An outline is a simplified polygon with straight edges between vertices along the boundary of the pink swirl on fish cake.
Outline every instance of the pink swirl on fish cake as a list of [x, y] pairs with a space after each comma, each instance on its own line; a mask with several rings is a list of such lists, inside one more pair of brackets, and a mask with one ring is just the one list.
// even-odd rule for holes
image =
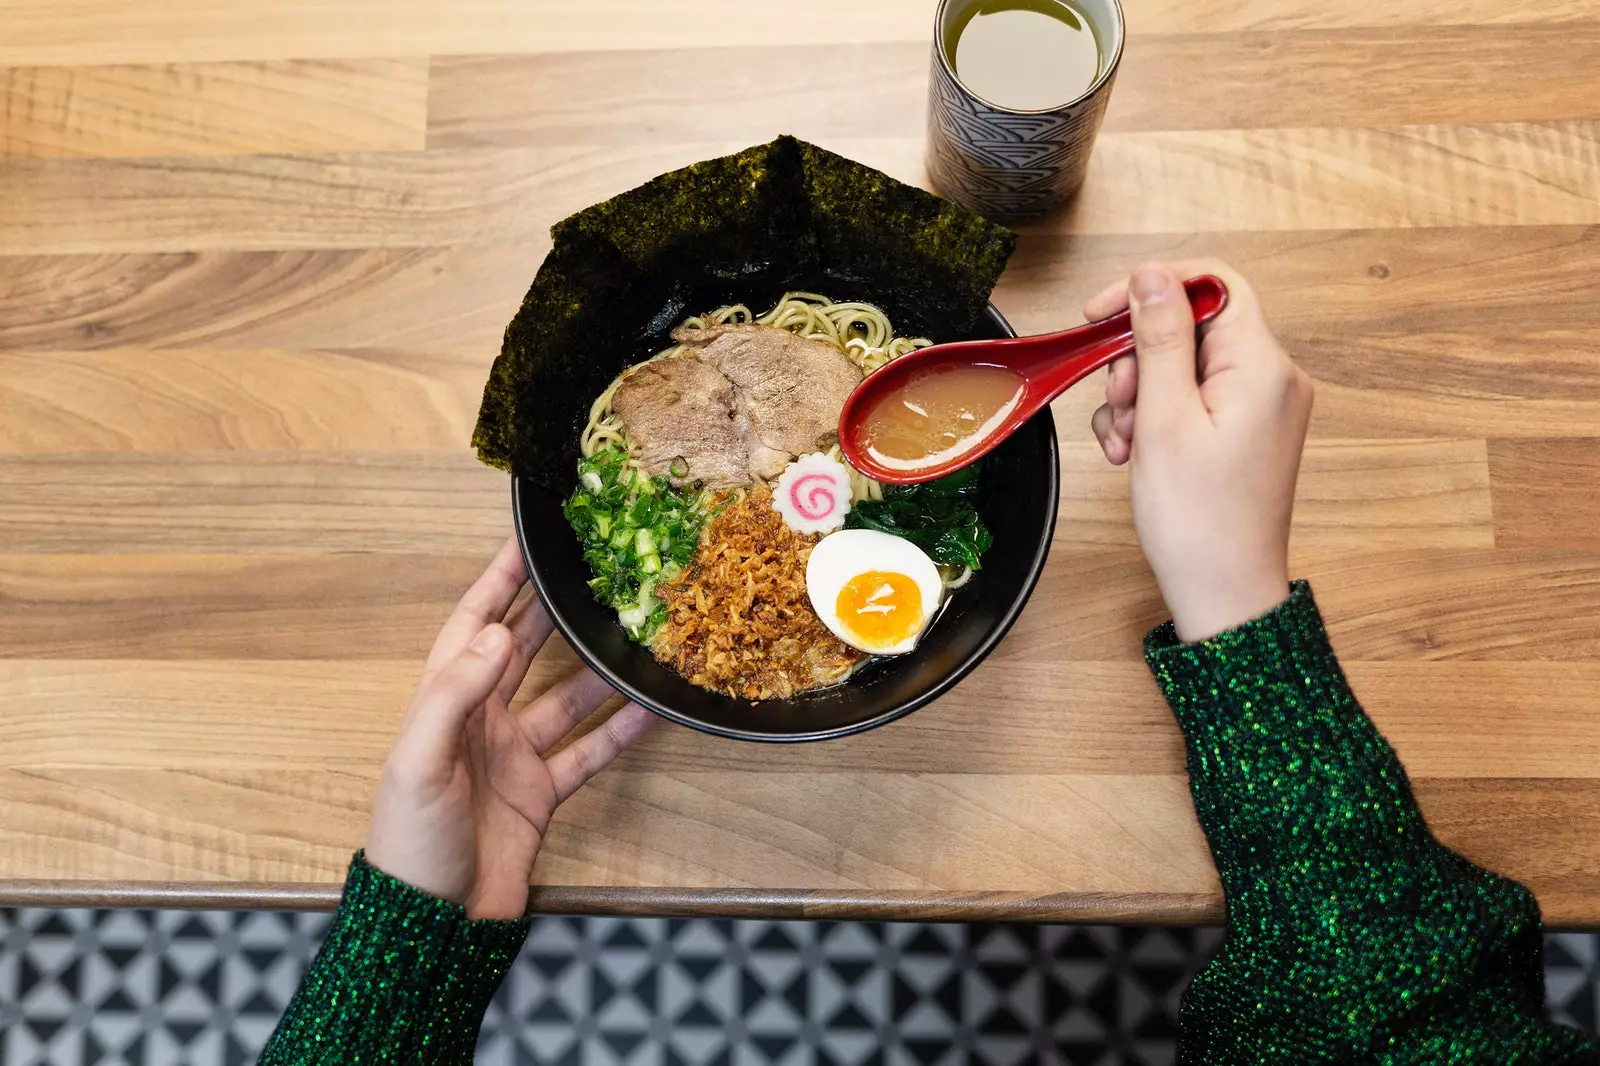
[[789, 487], [790, 502], [801, 517], [808, 520], [822, 519], [834, 511], [838, 503], [837, 493], [838, 486], [834, 477], [823, 473], [807, 473], [796, 479]]

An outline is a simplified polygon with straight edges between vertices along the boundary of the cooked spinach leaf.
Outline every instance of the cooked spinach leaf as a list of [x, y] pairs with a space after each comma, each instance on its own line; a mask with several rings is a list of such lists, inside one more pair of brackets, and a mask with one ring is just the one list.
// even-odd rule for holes
[[981, 569], [981, 557], [992, 545], [994, 538], [973, 504], [979, 489], [979, 463], [948, 476], [918, 485], [885, 485], [882, 500], [865, 500], [854, 505], [846, 521], [846, 527], [872, 529], [901, 537], [919, 546], [939, 565]]

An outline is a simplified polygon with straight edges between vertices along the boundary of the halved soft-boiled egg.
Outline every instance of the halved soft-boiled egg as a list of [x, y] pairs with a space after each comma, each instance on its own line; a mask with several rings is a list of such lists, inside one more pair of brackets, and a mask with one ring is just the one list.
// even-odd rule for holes
[[944, 588], [936, 565], [919, 547], [906, 540], [879, 531], [856, 529], [838, 531], [824, 538], [811, 550], [806, 573], [807, 590], [813, 609], [833, 634], [848, 645], [871, 654], [888, 655], [910, 652], [939, 607]]

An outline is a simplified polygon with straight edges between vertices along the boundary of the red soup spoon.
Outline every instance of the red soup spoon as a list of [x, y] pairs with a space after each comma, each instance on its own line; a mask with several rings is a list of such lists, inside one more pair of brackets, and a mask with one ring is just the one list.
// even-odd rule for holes
[[[1110, 318], [1057, 333], [1018, 338], [945, 343], [907, 353], [867, 376], [848, 398], [841, 413], [838, 434], [842, 452], [853, 467], [881, 483], [913, 484], [946, 476], [984, 456], [1068, 388], [1096, 370], [1135, 350], [1130, 313], [1124, 312]], [[1213, 320], [1227, 304], [1227, 289], [1219, 278], [1207, 274], [1184, 283], [1197, 325]]]

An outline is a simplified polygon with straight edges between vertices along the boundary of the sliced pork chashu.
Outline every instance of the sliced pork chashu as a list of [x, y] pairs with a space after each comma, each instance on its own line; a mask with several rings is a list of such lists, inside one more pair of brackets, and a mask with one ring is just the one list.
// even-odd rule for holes
[[736, 409], [749, 425], [748, 455], [750, 472], [760, 478], [775, 477], [795, 456], [827, 447], [836, 440], [838, 417], [847, 398], [864, 376], [851, 359], [831, 343], [798, 337], [784, 329], [753, 324], [728, 324], [699, 329], [681, 327], [672, 334], [674, 340], [691, 348], [702, 362], [719, 370], [733, 384]]
[[[624, 377], [613, 396], [613, 409], [624, 420], [627, 436], [650, 474], [669, 474], [675, 484], [698, 480], [715, 489], [744, 486], [750, 482], [747, 428], [737, 409], [733, 387], [727, 378], [711, 365], [688, 355], [652, 361]], [[681, 458], [686, 474], [674, 474], [673, 463]]]

